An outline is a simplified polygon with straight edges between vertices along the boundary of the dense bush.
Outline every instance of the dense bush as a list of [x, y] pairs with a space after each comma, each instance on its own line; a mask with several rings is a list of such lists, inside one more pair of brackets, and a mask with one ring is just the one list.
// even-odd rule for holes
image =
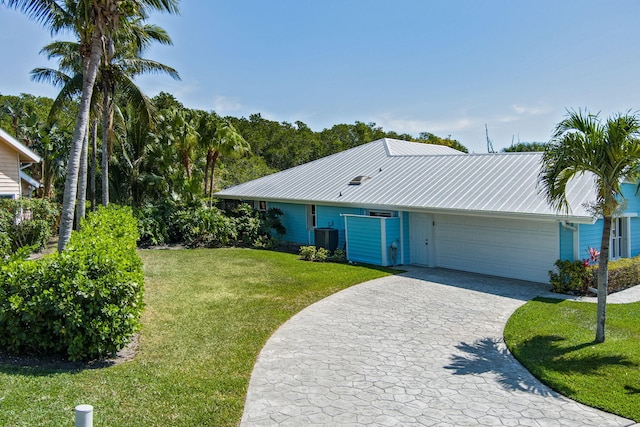
[[[597, 288], [597, 265], [585, 265], [585, 261], [567, 261], [559, 260], [555, 262], [558, 272], [550, 271], [549, 274], [553, 292], [574, 294], [577, 295], [587, 295], [589, 287], [593, 288]], [[640, 284], [640, 256], [633, 258], [624, 258], [610, 261], [608, 265], [608, 294], [626, 289]]]
[[[314, 246], [302, 246], [299, 253], [302, 260], [316, 262], [322, 262], [333, 261], [334, 259], [331, 255], [330, 251], [322, 247], [317, 248]], [[342, 257], [342, 253], [338, 256]]]
[[565, 260], [557, 260], [554, 264], [559, 272], [549, 271], [550, 281], [552, 292], [581, 295], [585, 294], [589, 285], [589, 278], [590, 274], [583, 261], [577, 260], [573, 261]]
[[40, 250], [45, 247], [57, 227], [59, 215], [59, 205], [44, 199], [0, 199], [0, 258], [4, 258], [24, 247], [29, 247], [33, 250]]
[[[634, 286], [640, 284], [640, 256], [632, 258], [623, 258], [615, 260], [609, 262], [608, 269], [608, 293], [620, 291]], [[591, 266], [587, 268], [589, 272], [589, 286], [597, 289], [597, 266]]]
[[178, 210], [173, 216], [174, 226], [182, 243], [189, 247], [219, 247], [227, 245], [236, 238], [236, 232], [234, 221], [226, 216], [216, 207], [209, 208], [202, 206], [194, 208], [187, 208]]
[[216, 247], [234, 245], [257, 247], [270, 247], [274, 245], [275, 240], [272, 230], [277, 234], [282, 234], [286, 232], [279, 219], [283, 212], [277, 209], [270, 209], [265, 212], [259, 212], [247, 204], [241, 204], [228, 214], [216, 207], [209, 207], [199, 202], [188, 204], [174, 204], [166, 202], [158, 205], [147, 205], [134, 211], [138, 221], [138, 228], [140, 236], [139, 245], [144, 246], [151, 246], [169, 244], [183, 244], [188, 247]]
[[137, 229], [136, 222], [129, 209], [110, 206], [90, 214], [82, 224], [82, 231], [73, 233], [65, 251], [30, 261], [14, 260], [3, 265], [0, 271], [0, 348], [9, 352], [45, 355], [54, 354], [64, 355], [71, 360], [92, 359], [113, 355], [127, 344], [140, 325], [139, 320], [143, 305], [143, 281], [142, 264], [136, 252]]

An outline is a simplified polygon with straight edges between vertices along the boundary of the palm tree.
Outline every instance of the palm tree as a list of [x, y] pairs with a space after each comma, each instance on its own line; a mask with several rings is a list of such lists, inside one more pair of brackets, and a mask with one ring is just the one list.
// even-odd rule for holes
[[156, 74], [165, 73], [175, 79], [180, 80], [178, 72], [173, 68], [152, 60], [141, 58], [142, 53], [154, 42], [168, 45], [172, 44], [171, 38], [162, 28], [154, 25], [144, 24], [143, 20], [139, 18], [132, 20], [127, 20], [126, 25], [122, 25], [117, 33], [113, 33], [107, 44], [108, 48], [104, 54], [104, 62], [100, 69], [99, 78], [99, 86], [103, 96], [102, 181], [102, 204], [106, 206], [109, 202], [109, 158], [112, 151], [114, 107], [117, 91], [125, 102], [134, 105], [144, 122], [149, 123], [153, 120], [154, 108], [151, 101], [133, 81], [137, 75], [152, 73]]
[[603, 217], [603, 228], [597, 277], [598, 295], [596, 342], [604, 342], [605, 336], [606, 300], [607, 296], [609, 249], [612, 219], [624, 201], [620, 184], [625, 180], [637, 181], [640, 176], [640, 121], [636, 115], [620, 114], [610, 117], [605, 124], [600, 123], [599, 116], [580, 111], [569, 111], [567, 117], [556, 126], [551, 142], [544, 152], [539, 180], [543, 194], [554, 208], [568, 213], [569, 207], [566, 195], [566, 189], [569, 182], [576, 175], [587, 173], [593, 175], [597, 193], [594, 208], [596, 214]]
[[0, 0], [0, 4], [23, 11], [27, 16], [41, 22], [55, 33], [65, 28], [69, 20], [61, 18], [67, 15], [73, 16], [76, 28], [81, 27], [80, 35], [81, 43], [80, 53], [83, 60], [83, 83], [77, 119], [68, 162], [60, 226], [58, 250], [63, 251], [70, 237], [73, 224], [81, 151], [88, 125], [91, 100], [100, 62], [103, 52], [103, 46], [109, 35], [118, 28], [121, 19], [134, 16], [146, 18], [148, 11], [155, 10], [173, 13], [178, 11], [178, 0], [131, 0], [123, 4], [117, 0], [65, 0]]
[[[165, 73], [176, 79], [180, 78], [176, 70], [163, 64], [141, 57], [142, 53], [154, 42], [169, 45], [173, 42], [165, 30], [158, 26], [144, 23], [141, 18], [123, 20], [119, 29], [110, 40], [97, 76], [96, 90], [102, 97], [102, 204], [106, 206], [109, 202], [109, 161], [113, 148], [113, 122], [115, 101], [120, 100], [126, 103], [132, 103], [145, 121], [151, 122], [155, 107], [133, 80], [137, 75], [151, 73]], [[57, 58], [59, 63], [59, 69], [37, 68], [32, 71], [32, 79], [38, 81], [46, 81], [62, 88], [54, 103], [54, 111], [61, 109], [64, 103], [80, 93], [82, 80], [81, 59], [79, 53], [79, 42], [71, 42], [55, 41], [44, 47], [40, 52], [47, 55], [48, 59]], [[94, 117], [98, 117], [98, 100], [95, 94], [91, 109]], [[93, 176], [96, 168], [92, 168]]]
[[238, 131], [227, 120], [223, 119], [213, 112], [203, 114], [199, 121], [198, 130], [200, 145], [207, 150], [206, 157], [204, 185], [205, 196], [209, 197], [209, 203], [211, 203], [215, 181], [215, 169], [217, 162], [221, 156], [232, 155], [243, 155], [249, 151], [249, 145]]

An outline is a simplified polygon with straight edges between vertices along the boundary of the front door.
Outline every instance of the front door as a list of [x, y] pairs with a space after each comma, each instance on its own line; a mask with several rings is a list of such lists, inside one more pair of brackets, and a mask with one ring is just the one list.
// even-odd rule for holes
[[432, 245], [432, 226], [433, 222], [432, 215], [426, 214], [410, 213], [409, 225], [410, 239], [410, 248], [411, 264], [426, 266], [430, 266], [430, 245]]

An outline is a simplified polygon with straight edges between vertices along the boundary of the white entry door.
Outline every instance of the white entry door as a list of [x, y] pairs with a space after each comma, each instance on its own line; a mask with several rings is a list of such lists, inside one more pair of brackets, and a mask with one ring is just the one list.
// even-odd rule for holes
[[409, 223], [410, 243], [410, 250], [411, 264], [426, 266], [431, 266], [432, 262], [430, 259], [430, 245], [433, 245], [432, 238], [432, 226], [433, 220], [432, 215], [426, 214], [410, 213]]

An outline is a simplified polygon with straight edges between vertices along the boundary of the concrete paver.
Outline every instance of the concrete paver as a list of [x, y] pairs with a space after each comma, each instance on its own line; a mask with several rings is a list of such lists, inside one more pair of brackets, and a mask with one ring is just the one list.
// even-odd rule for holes
[[409, 268], [408, 273], [374, 280], [339, 292], [307, 308], [288, 321], [272, 336], [263, 349], [253, 370], [241, 426], [369, 425], [374, 426], [456, 426], [475, 425], [498, 426], [631, 426], [633, 422], [577, 403], [556, 393], [539, 382], [510, 355], [502, 339], [504, 325], [513, 311], [530, 299], [547, 291], [545, 285], [437, 269]]

